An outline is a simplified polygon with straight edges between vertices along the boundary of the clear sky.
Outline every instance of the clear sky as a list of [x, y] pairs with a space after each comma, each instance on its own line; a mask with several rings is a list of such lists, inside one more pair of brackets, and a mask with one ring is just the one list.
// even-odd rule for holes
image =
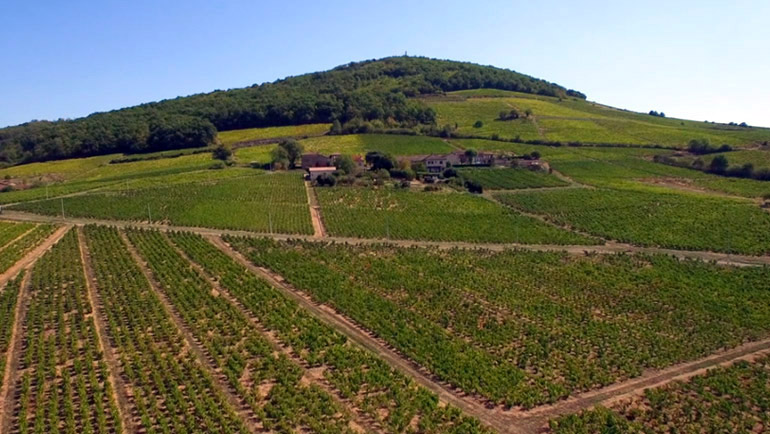
[[469, 61], [508, 68], [585, 92], [591, 100], [638, 111], [658, 110], [675, 117], [770, 126], [770, 0], [698, 1], [571, 1], [465, 1], [443, 0], [411, 1], [247, 1], [153, 0], [115, 1], [3, 0], [0, 4], [0, 48], [3, 54], [0, 76], [0, 127], [35, 119], [74, 118], [88, 114], [176, 96], [251, 85], [360, 60], [404, 54]]

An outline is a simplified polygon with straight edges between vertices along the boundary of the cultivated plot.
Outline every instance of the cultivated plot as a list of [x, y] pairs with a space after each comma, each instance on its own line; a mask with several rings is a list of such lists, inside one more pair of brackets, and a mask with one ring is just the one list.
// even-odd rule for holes
[[597, 244], [596, 240], [566, 231], [533, 218], [526, 217], [489, 200], [465, 193], [447, 192], [416, 192], [385, 188], [377, 189], [350, 187], [316, 188], [326, 228], [331, 235], [351, 237], [504, 243], [569, 244]]
[[659, 433], [682, 432], [763, 432], [770, 424], [770, 387], [767, 380], [770, 375], [770, 358], [764, 356], [752, 361], [741, 361], [730, 367], [718, 368], [684, 382], [676, 382], [660, 388], [647, 389], [642, 396], [618, 402], [609, 409], [602, 407], [550, 421], [551, 430], [555, 433], [585, 434], [599, 432], [611, 426], [620, 432]]
[[562, 253], [511, 251], [496, 253], [457, 250], [436, 252], [418, 248], [364, 247], [228, 238], [228, 242], [260, 266], [269, 267], [320, 303], [328, 304], [378, 336], [441, 379], [491, 403], [529, 408], [640, 375], [647, 368], [662, 368], [767, 336], [770, 331], [768, 268], [738, 269], [661, 256], [613, 255], [572, 256]]
[[567, 190], [495, 195], [497, 199], [518, 209], [547, 216], [548, 219], [562, 225], [568, 225], [598, 236], [638, 245], [693, 250], [702, 250], [759, 255], [770, 252], [770, 215], [751, 202], [744, 200], [683, 193], [602, 189], [572, 189]]
[[14, 209], [48, 215], [62, 215], [62, 207], [64, 216], [143, 221], [165, 224], [272, 232], [310, 234], [312, 230], [306, 194], [301, 176], [297, 173], [270, 173], [251, 171], [249, 176], [233, 178], [203, 180], [137, 189], [122, 190], [118, 187], [111, 191], [95, 193], [62, 199], [27, 203], [16, 205]]

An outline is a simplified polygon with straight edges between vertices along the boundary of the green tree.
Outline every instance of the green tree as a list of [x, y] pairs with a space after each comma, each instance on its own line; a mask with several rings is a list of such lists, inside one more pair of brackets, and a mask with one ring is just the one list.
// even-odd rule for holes
[[718, 155], [711, 160], [710, 167], [710, 171], [716, 173], [720, 173], [718, 174], [724, 173], [727, 169], [729, 165], [728, 159], [722, 155]]
[[341, 155], [335, 159], [334, 165], [337, 169], [346, 174], [350, 174], [354, 172], [355, 168], [355, 164], [352, 158], [348, 155]]
[[300, 157], [304, 149], [301, 143], [300, 143], [294, 139], [284, 139], [279, 143], [279, 147], [283, 148], [286, 152], [288, 159], [290, 168], [295, 168], [296, 162]]
[[228, 161], [233, 157], [233, 152], [232, 148], [228, 145], [219, 143], [214, 149], [212, 153], [212, 157], [217, 160]]
[[271, 152], [271, 164], [273, 169], [288, 168], [290, 164], [289, 159], [289, 155], [287, 151], [284, 147], [280, 146], [276, 146]]

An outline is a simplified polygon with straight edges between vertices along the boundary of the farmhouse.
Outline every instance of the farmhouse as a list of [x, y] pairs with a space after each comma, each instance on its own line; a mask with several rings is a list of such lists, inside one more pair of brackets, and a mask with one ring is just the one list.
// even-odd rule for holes
[[333, 159], [324, 155], [316, 153], [307, 153], [301, 155], [301, 167], [306, 170], [310, 168], [319, 167], [328, 167], [333, 165]]
[[[301, 155], [301, 167], [306, 170], [316, 167], [329, 167], [334, 166], [337, 159], [343, 155], [339, 153], [335, 153], [327, 156], [317, 153], [307, 153]], [[352, 155], [351, 158], [356, 166], [360, 168], [364, 168], [365, 164], [364, 158], [360, 155]]]
[[314, 181], [320, 176], [324, 174], [331, 175], [337, 170], [335, 166], [328, 166], [324, 167], [310, 167], [307, 169], [308, 173], [308, 178], [310, 181]]

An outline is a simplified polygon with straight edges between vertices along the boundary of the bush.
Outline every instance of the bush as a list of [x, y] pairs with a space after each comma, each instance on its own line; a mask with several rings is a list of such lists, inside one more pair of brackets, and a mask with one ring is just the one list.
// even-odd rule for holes
[[473, 127], [476, 128], [482, 128], [483, 126], [483, 122], [481, 120], [477, 120], [474, 124]]
[[327, 186], [332, 187], [336, 185], [337, 184], [337, 180], [334, 176], [327, 174], [322, 174], [316, 178], [315, 183], [318, 186]]
[[726, 157], [722, 155], [720, 155], [713, 158], [710, 164], [710, 171], [719, 174], [723, 174], [728, 169], [729, 163]]
[[228, 161], [232, 158], [233, 154], [232, 148], [228, 145], [222, 144], [218, 144], [214, 149], [211, 156], [215, 159], [223, 161]]
[[446, 178], [454, 178], [458, 176], [456, 169], [450, 167], [450, 168], [445, 169], [442, 174], [443, 177]]
[[468, 190], [468, 191], [472, 193], [479, 194], [483, 193], [483, 186], [478, 182], [474, 180], [467, 180], [464, 185]]
[[208, 169], [215, 170], [221, 170], [226, 168], [227, 167], [224, 161], [218, 161], [208, 167], [210, 168]]
[[393, 169], [389, 171], [391, 178], [402, 179], [409, 181], [415, 179], [416, 175], [414, 171], [410, 169]]

